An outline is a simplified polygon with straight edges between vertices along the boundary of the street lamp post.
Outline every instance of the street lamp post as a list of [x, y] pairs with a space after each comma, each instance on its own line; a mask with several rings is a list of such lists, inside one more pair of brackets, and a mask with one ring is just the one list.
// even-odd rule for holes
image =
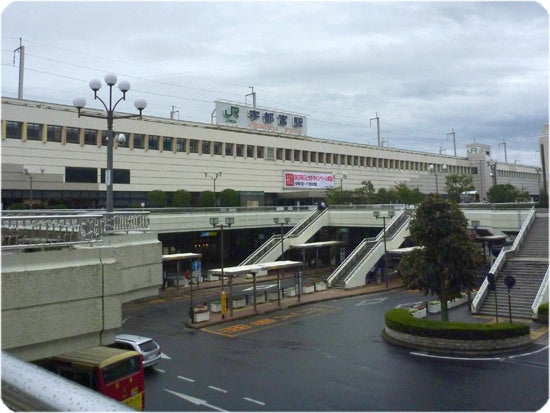
[[205, 178], [209, 178], [213, 180], [214, 204], [214, 208], [215, 207], [217, 206], [216, 197], [216, 180], [220, 177], [221, 177], [223, 172], [218, 170], [213, 173], [205, 172], [207, 171], [204, 172]]
[[[220, 232], [220, 255], [221, 277], [221, 288], [223, 293], [224, 287], [224, 238], [223, 231], [225, 226], [229, 227], [234, 223], [234, 217], [225, 217], [225, 225], [223, 223], [219, 224], [219, 218], [215, 217], [211, 217], [209, 220], [210, 223], [214, 228], [219, 227], [221, 231]], [[230, 312], [231, 317], [233, 316], [232, 289], [232, 281], [230, 277], [229, 281], [230, 289], [230, 298], [229, 302]]]
[[94, 79], [89, 82], [89, 86], [94, 92], [94, 100], [99, 100], [102, 104], [106, 112], [105, 116], [89, 113], [82, 113], [81, 111], [86, 105], [86, 100], [82, 97], [78, 97], [73, 100], [73, 104], [78, 110], [78, 117], [82, 116], [96, 118], [107, 119], [107, 166], [105, 176], [105, 181], [107, 186], [106, 197], [106, 233], [112, 233], [113, 229], [113, 150], [114, 146], [113, 129], [113, 123], [114, 119], [132, 118], [137, 117], [142, 120], [142, 112], [147, 105], [145, 99], [136, 99], [134, 104], [139, 113], [134, 115], [116, 115], [115, 110], [117, 106], [121, 101], [126, 100], [126, 94], [130, 88], [130, 82], [123, 80], [117, 84], [123, 96], [113, 103], [113, 88], [117, 81], [116, 75], [112, 74], [107, 74], [104, 79], [109, 88], [109, 97], [108, 104], [96, 94], [102, 86], [101, 80]]
[[491, 170], [490, 176], [492, 177], [492, 185], [495, 186], [497, 185], [497, 162], [495, 161], [488, 161], [488, 164]]
[[395, 211], [393, 210], [388, 210], [386, 215], [382, 215], [380, 211], [374, 211], [373, 214], [376, 218], [376, 219], [381, 218], [383, 219], [383, 230], [384, 252], [384, 260], [383, 275], [385, 282], [386, 288], [388, 288], [387, 269], [386, 270], [387, 264], [387, 256], [386, 233], [386, 218], [390, 218], [390, 219], [395, 215]]
[[[430, 164], [428, 168], [430, 173], [434, 174], [435, 178], [436, 188], [436, 194], [438, 195], [438, 171], [437, 172], [436, 167], [434, 164]], [[441, 171], [444, 172], [446, 172], [448, 168], [449, 167], [445, 164], [444, 163], [441, 167]]]
[[33, 181], [34, 177], [39, 175], [43, 175], [45, 171], [45, 167], [40, 167], [40, 173], [31, 173], [29, 168], [28, 166], [24, 166], [23, 170], [26, 175], [28, 176], [30, 183], [30, 208], [33, 209]]
[[338, 179], [340, 179], [340, 190], [342, 193], [343, 189], [343, 180], [348, 178], [346, 173], [342, 173], [342, 174], [335, 177]]
[[276, 217], [272, 219], [275, 223], [276, 224], [280, 224], [281, 234], [281, 261], [285, 260], [284, 259], [284, 241], [283, 226], [284, 224], [288, 224], [290, 221], [290, 217], [285, 217], [280, 219]]

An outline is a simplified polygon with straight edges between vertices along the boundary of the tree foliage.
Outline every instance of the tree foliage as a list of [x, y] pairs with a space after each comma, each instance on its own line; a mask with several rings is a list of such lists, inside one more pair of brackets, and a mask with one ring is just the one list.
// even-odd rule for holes
[[474, 286], [475, 276], [483, 260], [479, 247], [471, 237], [467, 227], [467, 220], [457, 204], [436, 195], [431, 195], [418, 207], [410, 225], [411, 238], [415, 245], [423, 247], [405, 255], [401, 261], [400, 266], [401, 277], [406, 288], [418, 289], [427, 294], [436, 295], [441, 302], [441, 316], [443, 321], [448, 321], [448, 314], [447, 301], [459, 296], [462, 290], [471, 290]]
[[451, 174], [446, 177], [446, 186], [447, 190], [448, 198], [456, 202], [460, 202], [462, 193], [468, 191], [472, 191], [476, 188], [473, 184], [473, 176], [469, 175]]
[[219, 205], [222, 206], [229, 207], [233, 207], [240, 206], [240, 195], [237, 191], [227, 188], [229, 189], [225, 189], [219, 193]]
[[175, 207], [189, 207], [191, 204], [191, 193], [185, 189], [181, 189], [174, 192], [172, 200], [172, 206]]
[[213, 207], [214, 205], [215, 199], [214, 192], [209, 190], [208, 190], [201, 192], [199, 195], [199, 206], [202, 207]]
[[147, 193], [147, 206], [151, 208], [159, 208], [166, 207], [167, 205], [167, 196], [165, 192], [161, 190], [154, 190]]
[[530, 198], [529, 193], [525, 191], [522, 191], [510, 184], [499, 184], [491, 187], [487, 193], [488, 201], [492, 203], [500, 203], [511, 202], [528, 201]]

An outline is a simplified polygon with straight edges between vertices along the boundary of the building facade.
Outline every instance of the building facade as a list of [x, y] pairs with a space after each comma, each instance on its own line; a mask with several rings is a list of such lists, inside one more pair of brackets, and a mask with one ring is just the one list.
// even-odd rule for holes
[[[491, 164], [491, 147], [480, 144], [467, 145], [467, 157], [461, 157], [331, 140], [293, 134], [215, 124], [196, 123], [171, 119], [145, 116], [141, 119], [117, 119], [114, 124], [115, 134], [124, 133], [126, 140], [124, 146], [115, 141], [114, 160], [114, 207], [119, 208], [145, 205], [147, 193], [156, 190], [171, 192], [184, 189], [196, 195], [215, 186], [216, 192], [229, 188], [240, 192], [242, 205], [269, 205], [308, 204], [322, 198], [327, 188], [335, 187], [350, 190], [361, 186], [363, 181], [371, 181], [376, 189], [391, 188], [401, 182], [424, 193], [445, 193], [445, 175], [450, 174], [472, 174], [478, 200], [483, 201], [495, 178], [498, 184], [509, 183], [537, 198], [541, 185], [541, 168], [511, 163]], [[36, 207], [52, 207], [56, 201], [70, 208], [100, 208], [105, 206], [106, 123], [104, 119], [78, 117], [75, 107], [35, 101], [2, 98], [2, 187], [3, 209], [16, 202], [32, 203]], [[204, 174], [223, 172], [215, 181]], [[88, 110], [99, 115], [100, 111]]]

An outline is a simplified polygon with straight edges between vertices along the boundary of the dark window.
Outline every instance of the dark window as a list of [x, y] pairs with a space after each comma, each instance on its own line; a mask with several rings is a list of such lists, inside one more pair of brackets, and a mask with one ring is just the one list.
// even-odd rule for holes
[[228, 156], [233, 156], [234, 144], [232, 143], [226, 143], [225, 146], [225, 155]]
[[62, 138], [62, 127], [60, 126], [52, 125], [48, 125], [47, 132], [47, 140], [51, 142], [61, 142]]
[[[257, 146], [256, 150], [257, 154], [257, 158], [264, 158], [264, 147], [262, 146]], [[271, 158], [273, 158], [273, 155], [271, 155]], [[273, 151], [273, 150], [271, 147], [270, 149]]]
[[93, 129], [85, 129], [84, 134], [84, 144], [87, 145], [97, 145], [97, 130]]
[[97, 168], [73, 167], [65, 167], [65, 182], [91, 183], [97, 183]]
[[21, 139], [22, 137], [22, 123], [20, 122], [8, 121], [6, 123], [6, 138], [15, 139]]
[[213, 153], [216, 155], [222, 155], [223, 142], [214, 142], [213, 145]]
[[243, 157], [244, 153], [244, 145], [242, 144], [237, 144], [236, 147], [236, 156], [241, 157]]
[[141, 134], [134, 134], [134, 138], [133, 139], [134, 141], [133, 148], [140, 149], [144, 149], [145, 135]]
[[247, 157], [253, 158], [254, 156], [254, 151], [255, 147], [252, 145], [247, 145], [246, 154], [247, 152]]
[[166, 151], [173, 151], [173, 138], [171, 137], [164, 137], [163, 140], [163, 150]]
[[[113, 172], [113, 183], [120, 184], [129, 184], [130, 182], [130, 170], [128, 169], [114, 169]], [[101, 183], [105, 183], [105, 173], [106, 169], [102, 167], [101, 172]]]
[[281, 148], [277, 148], [276, 151], [276, 159], [281, 160], [283, 159], [283, 149]]
[[190, 140], [189, 141], [189, 152], [192, 153], [198, 153], [199, 151], [199, 141], [197, 140], [192, 139]]
[[211, 141], [202, 141], [202, 154], [210, 154], [211, 152]]
[[149, 136], [148, 149], [153, 150], [158, 150], [159, 148], [159, 136], [151, 135]]
[[41, 124], [33, 123], [28, 123], [27, 126], [27, 140], [31, 140], [40, 141], [42, 140], [41, 132], [42, 130], [42, 126]]
[[79, 144], [80, 142], [79, 132], [79, 128], [67, 127], [66, 134], [66, 143], [72, 143]]
[[186, 139], [181, 138], [177, 138], [179, 139], [176, 139], [176, 148], [177, 152], [186, 152]]

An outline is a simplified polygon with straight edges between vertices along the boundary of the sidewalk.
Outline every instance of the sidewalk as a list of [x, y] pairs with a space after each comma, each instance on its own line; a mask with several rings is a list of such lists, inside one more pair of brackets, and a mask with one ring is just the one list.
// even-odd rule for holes
[[[189, 318], [186, 323], [188, 327], [199, 329], [208, 326], [234, 321], [258, 315], [262, 315], [303, 305], [319, 302], [342, 298], [351, 297], [391, 290], [401, 288], [401, 281], [397, 279], [392, 279], [388, 281], [388, 288], [386, 289], [385, 283], [377, 284], [372, 284], [347, 290], [343, 289], [329, 288], [323, 291], [318, 291], [293, 297], [281, 297], [281, 306], [278, 305], [278, 301], [268, 301], [257, 305], [255, 310], [253, 305], [248, 305], [244, 307], [233, 310], [233, 317], [230, 316], [230, 312], [228, 307], [225, 319], [222, 318], [221, 313], [216, 313], [210, 312], [210, 319], [206, 321], [197, 323], [191, 323]], [[218, 281], [213, 282], [205, 282], [203, 288], [211, 288], [216, 285], [220, 285]], [[207, 286], [212, 283], [215, 285]]]

